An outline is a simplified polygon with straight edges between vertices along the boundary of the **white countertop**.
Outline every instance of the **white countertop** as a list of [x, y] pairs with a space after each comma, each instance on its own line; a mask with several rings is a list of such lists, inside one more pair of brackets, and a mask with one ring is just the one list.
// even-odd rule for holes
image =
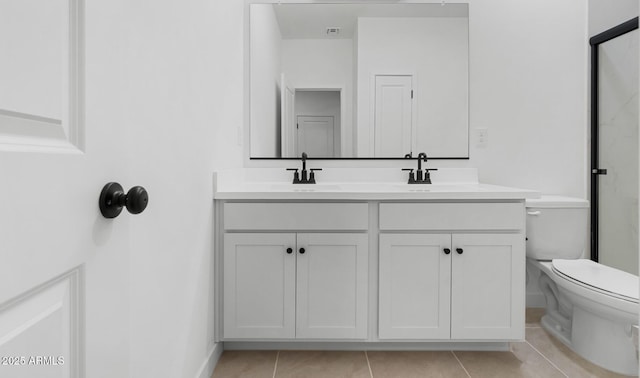
[[[457, 179], [450, 179], [446, 182], [436, 182], [432, 184], [410, 184], [396, 179], [381, 181], [321, 181], [316, 184], [295, 184], [285, 181], [271, 181], [263, 176], [258, 180], [248, 180], [245, 175], [217, 173], [214, 195], [214, 199], [221, 200], [454, 200], [521, 200], [541, 197], [538, 191], [478, 183], [476, 174], [466, 172]], [[456, 176], [452, 175], [447, 178]]]

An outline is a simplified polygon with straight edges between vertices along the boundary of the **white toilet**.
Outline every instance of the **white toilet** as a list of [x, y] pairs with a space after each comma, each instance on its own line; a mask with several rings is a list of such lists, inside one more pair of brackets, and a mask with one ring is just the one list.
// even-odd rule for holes
[[546, 310], [541, 322], [544, 328], [573, 350], [588, 360], [609, 370], [626, 375], [638, 375], [637, 340], [639, 281], [637, 276], [581, 258], [583, 253], [588, 230], [589, 206], [587, 200], [555, 196], [544, 196], [539, 199], [527, 200], [527, 250], [528, 263], [540, 269], [539, 286], [546, 299]]

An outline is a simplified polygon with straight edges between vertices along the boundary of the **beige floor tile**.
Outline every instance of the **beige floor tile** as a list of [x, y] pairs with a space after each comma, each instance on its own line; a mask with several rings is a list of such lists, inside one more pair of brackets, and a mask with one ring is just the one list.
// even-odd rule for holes
[[540, 320], [542, 316], [543, 316], [545, 312], [545, 308], [526, 308], [526, 327], [540, 327]]
[[325, 377], [330, 378], [349, 378], [370, 377], [369, 369], [364, 352], [330, 351], [281, 351], [279, 355], [277, 366], [276, 377], [315, 378]]
[[591, 363], [581, 357], [548, 333], [542, 328], [531, 328], [526, 330], [526, 340], [561, 370], [570, 377], [623, 377], [625, 376], [611, 372]]
[[469, 377], [464, 370], [451, 351], [431, 351], [419, 352], [415, 351], [391, 352], [367, 352], [372, 372], [374, 378], [393, 378], [402, 377], [402, 378], [441, 377], [451, 378], [458, 377]]
[[213, 373], [212, 378], [234, 378], [238, 377], [257, 378], [265, 377], [272, 378], [276, 360], [277, 351], [224, 351]]
[[538, 377], [542, 378], [565, 377], [564, 374], [552, 365], [537, 352], [527, 342], [511, 343], [511, 352], [462, 352], [458, 351], [454, 352], [470, 375], [472, 377], [510, 378], [523, 377]]

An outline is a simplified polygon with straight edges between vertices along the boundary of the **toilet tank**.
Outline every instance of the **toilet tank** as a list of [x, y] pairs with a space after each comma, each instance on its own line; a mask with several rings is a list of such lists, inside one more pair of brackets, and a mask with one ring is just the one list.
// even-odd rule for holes
[[526, 227], [526, 256], [537, 260], [566, 259], [579, 259], [582, 255], [587, 241], [589, 213], [589, 204], [587, 200], [576, 198], [545, 195], [538, 199], [526, 199], [527, 212]]

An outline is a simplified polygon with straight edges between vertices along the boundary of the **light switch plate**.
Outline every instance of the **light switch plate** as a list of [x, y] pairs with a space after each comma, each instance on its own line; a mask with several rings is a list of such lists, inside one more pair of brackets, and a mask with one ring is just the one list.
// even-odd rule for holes
[[475, 131], [476, 146], [479, 147], [487, 147], [488, 143], [488, 129], [486, 128], [476, 128]]

